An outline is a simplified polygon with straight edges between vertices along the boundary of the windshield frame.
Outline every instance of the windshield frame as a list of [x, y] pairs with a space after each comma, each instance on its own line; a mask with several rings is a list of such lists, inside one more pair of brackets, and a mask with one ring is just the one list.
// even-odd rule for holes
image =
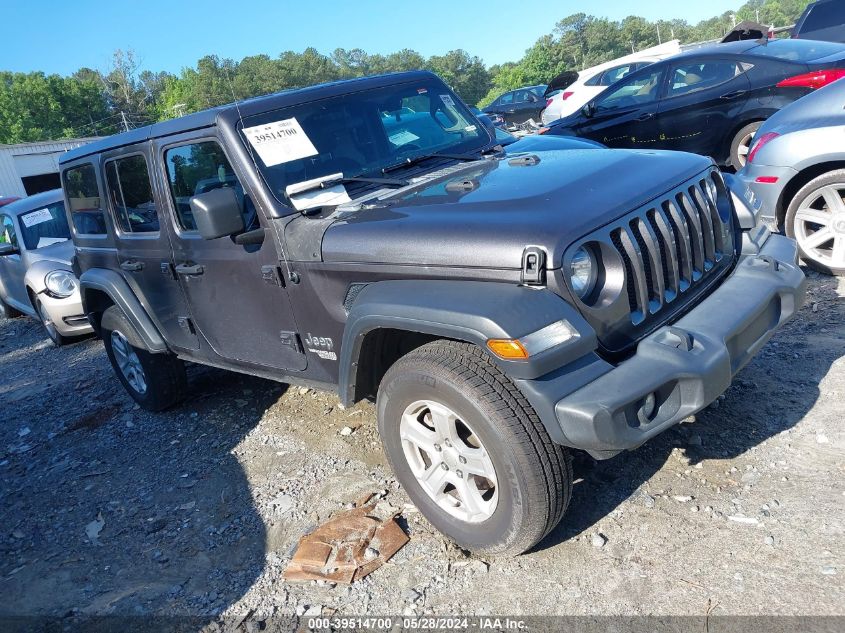
[[[392, 148], [385, 144], [390, 143], [388, 130], [384, 128], [384, 138], [380, 138], [382, 129], [374, 130], [373, 123], [385, 123], [379, 119], [367, 119], [367, 138], [384, 146], [374, 160], [356, 169], [342, 172], [344, 178], [384, 178], [382, 170], [406, 159], [411, 161], [406, 168], [398, 167], [395, 178], [404, 178], [403, 172], [412, 168], [414, 172], [431, 170], [414, 160], [421, 156], [431, 156], [441, 161], [435, 165], [432, 161], [431, 169], [442, 167], [442, 161], [456, 161], [449, 154], [477, 154], [498, 143], [487, 128], [458, 96], [437, 77], [406, 80], [383, 86], [363, 88], [324, 98], [308, 100], [239, 117], [234, 127], [238, 138], [266, 188], [273, 198], [293, 213], [297, 209], [286, 192], [288, 187], [313, 178], [286, 179], [283, 170], [274, 174], [273, 170], [291, 161], [267, 166], [245, 133], [251, 127], [284, 121], [320, 107], [326, 112], [331, 112], [331, 101], [341, 105], [355, 99], [365, 108], [382, 94], [386, 100], [407, 91], [399, 101], [412, 96], [410, 89], [416, 89], [419, 95], [427, 94], [432, 108], [435, 103], [439, 106], [429, 112], [438, 112], [445, 108], [452, 108], [461, 119], [455, 118], [455, 126], [465, 123], [461, 132], [477, 132], [474, 137], [451, 143], [427, 145], [408, 153], [398, 153], [399, 146]], [[361, 182], [346, 186], [351, 200], [381, 188], [378, 184]], [[434, 102], [437, 97], [446, 98], [445, 103]], [[452, 131], [441, 125], [441, 129], [448, 133]], [[319, 151], [313, 157], [322, 155]], [[383, 119], [386, 111], [381, 111]], [[441, 153], [447, 156], [435, 156]]]

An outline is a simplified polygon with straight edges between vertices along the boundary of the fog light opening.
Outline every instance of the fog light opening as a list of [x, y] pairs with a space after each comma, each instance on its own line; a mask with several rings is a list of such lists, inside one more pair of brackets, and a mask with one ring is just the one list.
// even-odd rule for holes
[[647, 424], [653, 421], [658, 409], [656, 395], [653, 391], [644, 398], [637, 413], [637, 416], [641, 424]]

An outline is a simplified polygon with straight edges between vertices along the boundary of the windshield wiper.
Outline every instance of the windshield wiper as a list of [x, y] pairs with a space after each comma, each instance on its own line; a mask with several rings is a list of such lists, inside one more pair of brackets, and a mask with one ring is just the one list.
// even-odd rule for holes
[[396, 170], [414, 165], [429, 159], [438, 158], [442, 158], [465, 161], [474, 161], [479, 159], [479, 156], [475, 154], [462, 154], [440, 153], [430, 153], [408, 158], [403, 161], [386, 167], [382, 169], [382, 173], [386, 174]]
[[385, 186], [402, 187], [407, 186], [409, 182], [401, 179], [366, 177], [355, 176], [353, 177], [337, 177], [315, 182], [299, 187], [297, 184], [289, 185], [286, 192], [288, 196], [294, 196], [308, 192], [321, 189], [327, 189], [338, 185], [354, 183], [358, 182], [365, 183], [377, 184]]

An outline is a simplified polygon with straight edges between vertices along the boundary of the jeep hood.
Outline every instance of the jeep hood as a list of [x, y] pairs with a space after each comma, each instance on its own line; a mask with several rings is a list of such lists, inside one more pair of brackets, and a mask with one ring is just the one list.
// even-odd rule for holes
[[676, 152], [594, 149], [574, 149], [511, 154], [503, 158], [465, 163], [430, 174], [407, 187], [389, 193], [351, 210], [340, 212], [323, 237], [322, 249], [323, 261], [507, 269], [520, 269], [523, 250], [528, 246], [542, 246], [549, 255], [548, 268], [559, 268], [565, 248], [578, 238], [642, 206], [711, 166], [711, 160], [696, 155]]

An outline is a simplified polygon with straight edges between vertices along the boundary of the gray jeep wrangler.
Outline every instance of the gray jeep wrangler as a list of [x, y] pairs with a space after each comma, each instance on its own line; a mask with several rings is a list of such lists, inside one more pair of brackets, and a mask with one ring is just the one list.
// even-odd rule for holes
[[118, 135], [67, 153], [61, 167], [84, 308], [125, 388], [142, 407], [157, 411], [176, 404], [186, 391], [186, 360], [286, 382], [335, 389], [345, 406], [367, 397], [376, 401], [379, 432], [398, 480], [431, 523], [466, 549], [514, 555], [532, 547], [560, 522], [570, 498], [572, 475], [567, 446], [602, 459], [637, 446], [717, 399], [735, 375], [802, 304], [805, 288], [793, 240], [767, 233], [745, 191], [732, 191], [711, 160], [685, 153], [613, 150], [575, 139], [529, 138], [504, 147], [439, 78], [424, 71], [327, 84], [245, 101]]

